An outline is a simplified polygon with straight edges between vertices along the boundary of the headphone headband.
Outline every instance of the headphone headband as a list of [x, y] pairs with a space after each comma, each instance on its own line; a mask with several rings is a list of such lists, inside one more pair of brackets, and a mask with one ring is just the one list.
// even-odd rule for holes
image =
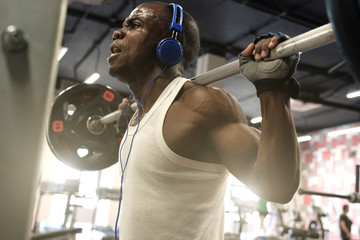
[[168, 4], [171, 5], [173, 8], [173, 14], [172, 21], [170, 26], [170, 30], [174, 31], [178, 33], [181, 33], [182, 31], [183, 11], [183, 10], [181, 6], [177, 4], [173, 3]]

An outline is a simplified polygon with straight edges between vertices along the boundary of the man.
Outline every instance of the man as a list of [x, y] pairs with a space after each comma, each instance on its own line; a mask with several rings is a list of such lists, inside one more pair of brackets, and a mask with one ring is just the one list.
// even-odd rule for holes
[[[263, 120], [261, 132], [248, 126], [245, 115], [235, 98], [223, 91], [196, 84], [180, 77], [184, 70], [197, 56], [199, 49], [199, 33], [196, 23], [191, 16], [184, 12], [183, 30], [177, 38], [183, 46], [184, 52], [182, 60], [173, 66], [166, 66], [158, 60], [155, 49], [160, 40], [171, 36], [170, 26], [173, 6], [159, 3], [145, 3], [138, 6], [125, 20], [122, 28], [114, 32], [113, 37], [114, 41], [111, 46], [112, 54], [108, 59], [110, 75], [127, 84], [131, 90], [140, 107], [131, 120], [119, 151], [122, 177], [120, 223], [119, 227], [120, 239], [125, 240], [160, 239], [191, 239], [214, 240], [223, 239], [224, 193], [229, 172], [252, 189], [256, 194], [269, 201], [284, 203], [290, 201], [299, 184], [299, 156], [297, 140], [289, 102], [289, 93], [285, 91], [263, 89], [259, 95]], [[273, 37], [262, 39], [254, 47], [253, 43], [241, 53], [243, 75], [252, 75], [251, 67], [251, 54], [259, 61], [268, 56], [270, 49], [275, 47], [279, 41], [279, 34]], [[249, 80], [256, 82], [259, 74], [254, 74]], [[288, 79], [278, 80], [287, 83]]]
[[343, 212], [340, 216], [340, 221], [339, 221], [341, 236], [342, 240], [350, 240], [351, 238], [351, 228], [352, 222], [347, 216], [348, 211], [349, 213], [349, 206], [345, 204], [344, 206], [343, 204]]

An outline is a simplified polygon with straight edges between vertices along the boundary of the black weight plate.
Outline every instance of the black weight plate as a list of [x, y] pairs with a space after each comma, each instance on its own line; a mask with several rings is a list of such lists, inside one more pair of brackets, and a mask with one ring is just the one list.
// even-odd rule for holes
[[118, 161], [118, 146], [121, 139], [121, 134], [116, 131], [116, 123], [107, 124], [105, 129], [101, 134], [95, 135], [88, 130], [86, 123], [89, 117], [98, 116], [104, 116], [117, 110], [119, 104], [122, 100], [122, 97], [112, 89], [98, 84], [76, 84], [60, 93], [53, 103], [52, 108], [47, 125], [47, 140], [51, 149], [58, 159], [67, 165], [77, 169], [87, 171], [104, 169], [112, 165]]
[[360, 0], [326, 0], [326, 8], [329, 19], [332, 24], [337, 43], [343, 54], [348, 67], [355, 79], [360, 83], [360, 48], [358, 45], [360, 41]]

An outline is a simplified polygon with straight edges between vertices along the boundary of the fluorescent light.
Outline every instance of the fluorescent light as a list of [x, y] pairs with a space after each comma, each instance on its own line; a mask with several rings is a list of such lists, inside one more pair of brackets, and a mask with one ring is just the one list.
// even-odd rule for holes
[[355, 128], [351, 128], [339, 130], [328, 132], [328, 135], [331, 136], [338, 136], [340, 135], [353, 133], [360, 132], [360, 127], [353, 127]]
[[99, 73], [94, 73], [84, 81], [84, 83], [91, 84], [95, 82], [100, 76]]
[[250, 122], [253, 124], [260, 123], [262, 121], [262, 117], [260, 116], [261, 117], [256, 117], [251, 119]]
[[61, 47], [61, 48], [58, 54], [57, 60], [60, 61], [64, 55], [65, 55], [68, 50], [68, 48], [66, 47]]
[[351, 92], [346, 95], [347, 98], [353, 98], [360, 97], [360, 90], [352, 92]]
[[290, 99], [291, 109], [292, 110], [298, 112], [304, 112], [320, 108], [323, 105], [319, 104], [311, 103], [306, 103], [300, 100]]
[[302, 142], [309, 141], [313, 138], [309, 135], [303, 135], [305, 136], [301, 136], [297, 138], [297, 139], [299, 143]]

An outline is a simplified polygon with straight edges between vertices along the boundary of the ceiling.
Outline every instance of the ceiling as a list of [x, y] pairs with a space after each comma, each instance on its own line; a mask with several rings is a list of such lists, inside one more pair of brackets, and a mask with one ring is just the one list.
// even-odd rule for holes
[[[324, 0], [290, 0], [286, 1], [274, 0], [185, 0], [177, 2], [198, 21], [201, 37], [201, 54], [210, 53], [224, 57], [227, 62], [236, 60], [238, 54], [257, 36], [263, 33], [281, 31], [293, 37], [329, 22], [326, 12]], [[57, 90], [61, 90], [68, 85], [83, 81], [94, 72], [98, 72], [100, 77], [97, 83], [109, 86], [117, 90], [124, 97], [128, 96], [130, 92], [126, 85], [108, 75], [108, 67], [106, 59], [110, 54], [109, 46], [112, 40], [112, 34], [115, 29], [120, 26], [133, 8], [144, 1], [120, 0], [85, 0], [73, 1], [69, 0], [63, 40], [62, 44], [68, 48], [66, 55], [60, 60], [58, 73]], [[334, 126], [360, 121], [360, 98], [348, 99], [344, 96], [351, 90], [359, 89], [359, 84], [351, 75], [340, 49], [336, 42], [328, 45], [303, 53], [295, 77], [301, 83], [301, 91], [300, 100], [293, 107], [293, 114], [296, 127], [299, 134]], [[259, 100], [256, 96], [254, 87], [239, 74], [223, 81], [222, 86], [239, 100], [248, 118], [260, 116]], [[186, 71], [185, 76], [190, 78], [195, 76], [196, 62]], [[322, 104], [313, 109], [313, 103]]]

